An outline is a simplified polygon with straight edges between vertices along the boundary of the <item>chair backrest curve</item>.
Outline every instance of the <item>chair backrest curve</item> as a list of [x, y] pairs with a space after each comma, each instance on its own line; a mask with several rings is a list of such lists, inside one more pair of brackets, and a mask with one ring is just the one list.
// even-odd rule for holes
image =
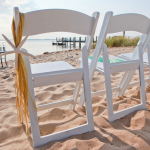
[[[96, 13], [96, 17], [100, 16], [99, 15], [98, 11], [94, 13], [93, 12], [93, 16], [89, 16], [80, 12], [70, 10], [60, 9], [48, 9], [46, 10], [41, 10], [25, 13], [24, 12], [25, 16], [24, 25], [23, 36], [27, 36], [34, 35], [51, 32], [69, 32], [86, 35], [91, 35], [94, 24], [97, 18], [96, 19], [95, 17], [95, 13]], [[18, 12], [19, 10], [20, 9], [15, 8]], [[18, 15], [20, 13], [16, 14]]]
[[[143, 54], [146, 48], [150, 38], [149, 39], [150, 35], [149, 37], [150, 31], [150, 19], [147, 17], [143, 15], [139, 14], [120, 14], [122, 15], [117, 15], [110, 18], [110, 20], [107, 30], [107, 34], [119, 32], [124, 31], [134, 31], [142, 33], [142, 35], [139, 41], [140, 42], [142, 42], [143, 46], [142, 48]], [[132, 59], [137, 59], [138, 57], [138, 47], [136, 47], [133, 55]], [[105, 37], [106, 39], [106, 36]]]
[[109, 24], [107, 34], [112, 33], [120, 32], [125, 31], [136, 31], [142, 33], [147, 34], [149, 33], [150, 25], [150, 19], [145, 16], [138, 14], [120, 14], [122, 15], [117, 15], [112, 17]]
[[[25, 13], [25, 18], [24, 25], [23, 36], [27, 36], [34, 35], [51, 32], [70, 32], [79, 34], [86, 35], [86, 42], [85, 44], [87, 45], [88, 53], [90, 51], [94, 35], [97, 24], [99, 17], [99, 12], [95, 12], [91, 15], [93, 16], [89, 16], [80, 12], [70, 10], [58, 9], [50, 9], [46, 10], [41, 10]], [[19, 9], [18, 7], [14, 7], [14, 14], [15, 22], [16, 34], [17, 36], [17, 31], [19, 20]]]

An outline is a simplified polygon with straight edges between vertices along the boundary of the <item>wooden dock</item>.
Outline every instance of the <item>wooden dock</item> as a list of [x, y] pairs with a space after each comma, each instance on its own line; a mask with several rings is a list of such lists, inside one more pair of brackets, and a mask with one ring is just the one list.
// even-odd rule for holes
[[[71, 46], [72, 45], [76, 45], [76, 43], [80, 43], [79, 44], [80, 47], [81, 43], [85, 43], [86, 41], [86, 37], [83, 39], [82, 40], [80, 36], [78, 39], [78, 41], [76, 37], [71, 38], [70, 36], [70, 38], [66, 38], [62, 37], [63, 38], [56, 38], [56, 42], [52, 42], [52, 45], [68, 45], [69, 42]], [[93, 38], [93, 43], [96, 42], [97, 42], [97, 35], [95, 39], [95, 41]]]

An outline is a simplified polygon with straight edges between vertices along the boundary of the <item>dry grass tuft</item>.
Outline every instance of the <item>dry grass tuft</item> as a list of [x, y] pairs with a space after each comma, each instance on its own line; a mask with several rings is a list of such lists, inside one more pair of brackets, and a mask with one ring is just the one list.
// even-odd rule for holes
[[[108, 48], [109, 47], [123, 47], [132, 46], [136, 46], [140, 38], [140, 37], [133, 38], [129, 38], [121, 36], [113, 36], [115, 37], [110, 37], [105, 40], [105, 42]], [[92, 48], [93, 50], [96, 46], [96, 41], [94, 44], [93, 42]]]

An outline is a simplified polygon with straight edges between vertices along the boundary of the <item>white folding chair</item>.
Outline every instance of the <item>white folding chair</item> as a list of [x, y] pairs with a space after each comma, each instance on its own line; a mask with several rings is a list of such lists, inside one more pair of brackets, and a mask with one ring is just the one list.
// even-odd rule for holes
[[[102, 94], [106, 93], [107, 102], [108, 120], [111, 122], [115, 120], [131, 113], [137, 110], [144, 109], [146, 109], [146, 98], [145, 89], [144, 76], [143, 61], [143, 57], [140, 57], [147, 46], [149, 39], [149, 30], [150, 22], [149, 18], [146, 17], [138, 14], [124, 14], [115, 16], [114, 17], [112, 12], [107, 12], [105, 16], [101, 30], [97, 44], [94, 53], [93, 58], [88, 60], [90, 67], [90, 79], [91, 81], [95, 70], [99, 72], [105, 76], [105, 82], [106, 90], [95, 92], [92, 93], [92, 97]], [[137, 47], [135, 55], [130, 61], [124, 60], [119, 60], [122, 62], [110, 63], [109, 62], [108, 54], [107, 50], [107, 46], [103, 44], [105, 43], [106, 35], [110, 33], [120, 32], [122, 31], [135, 31], [143, 33], [147, 35], [142, 41], [142, 37]], [[141, 104], [116, 112], [113, 111], [113, 107], [112, 92], [116, 92], [116, 96], [118, 96], [124, 90], [120, 85], [118, 86], [119, 87], [111, 88], [111, 83], [110, 74], [111, 74], [119, 72], [125, 72], [125, 75], [124, 75], [122, 80], [122, 84], [126, 85], [126, 82], [131, 80], [129, 76], [125, 76], [128, 74], [132, 71], [132, 77], [136, 69], [139, 69], [140, 83], [141, 100]], [[82, 93], [79, 103], [82, 106], [84, 102], [84, 93]], [[102, 51], [103, 48], [103, 61], [105, 62], [98, 62], [99, 57]], [[119, 58], [111, 55], [110, 57], [114, 59], [121, 59]], [[128, 84], [127, 83], [127, 87], [125, 89], [128, 87], [133, 86]]]
[[[34, 87], [46, 86], [47, 85], [63, 83], [68, 82], [79, 81], [83, 80], [84, 87], [84, 91], [86, 102], [86, 106], [87, 124], [82, 125], [74, 128], [44, 136], [40, 136], [39, 126], [36, 120], [38, 120], [37, 113], [32, 106], [33, 105], [31, 101], [30, 96], [28, 96], [29, 109], [31, 128], [33, 139], [33, 143], [34, 147], [39, 146], [51, 141], [58, 140], [65, 138], [72, 135], [79, 134], [90, 131], [94, 131], [93, 113], [92, 108], [91, 97], [89, 76], [88, 65], [88, 52], [90, 49], [92, 42], [95, 30], [99, 16], [98, 12], [93, 13], [93, 16], [89, 16], [79, 12], [69, 10], [57, 9], [50, 9], [48, 10], [42, 10], [26, 13], [24, 14], [25, 16], [23, 34], [23, 36], [28, 36], [45, 33], [50, 32], [71, 32], [79, 34], [87, 35], [87, 40], [84, 47], [82, 49], [82, 64], [80, 68], [75, 68], [66, 62], [62, 61], [36, 64], [30, 64], [28, 56], [23, 55], [24, 60], [27, 68], [29, 89], [32, 97], [35, 103]], [[37, 105], [38, 111], [62, 106], [70, 104], [75, 105], [76, 101], [75, 101], [74, 97], [71, 99], [57, 102], [38, 106]], [[18, 26], [19, 18], [19, 9], [15, 7], [14, 10], [14, 15], [16, 31]], [[15, 63], [17, 63], [17, 55], [16, 53]], [[21, 50], [25, 52], [27, 50]]]

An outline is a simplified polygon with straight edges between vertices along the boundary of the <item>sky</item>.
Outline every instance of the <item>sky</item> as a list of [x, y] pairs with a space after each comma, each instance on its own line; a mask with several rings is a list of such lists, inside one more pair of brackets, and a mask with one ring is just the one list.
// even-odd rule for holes
[[[91, 16], [93, 12], [97, 11], [100, 12], [100, 15], [95, 34], [95, 36], [98, 36], [101, 28], [104, 16], [107, 11], [112, 11], [114, 15], [122, 14], [127, 13], [136, 13], [144, 15], [150, 18], [150, 0], [0, 0], [0, 35], [0, 39], [4, 39], [1, 35], [1, 34], [5, 34], [9, 39], [12, 39], [11, 24], [13, 16], [13, 7], [19, 7], [20, 12], [26, 13], [27, 12], [44, 9], [53, 9], [57, 8], [58, 9], [68, 9], [78, 11], [86, 14]], [[74, 36], [80, 37], [79, 36], [79, 35], [63, 33], [45, 33], [47, 34], [43, 34], [34, 36], [30, 36], [29, 39], [53, 39], [57, 37], [67, 36], [65, 37]], [[127, 37], [128, 36], [139, 36], [140, 34], [136, 32], [126, 32]], [[122, 33], [117, 33], [117, 35], [122, 35]]]

